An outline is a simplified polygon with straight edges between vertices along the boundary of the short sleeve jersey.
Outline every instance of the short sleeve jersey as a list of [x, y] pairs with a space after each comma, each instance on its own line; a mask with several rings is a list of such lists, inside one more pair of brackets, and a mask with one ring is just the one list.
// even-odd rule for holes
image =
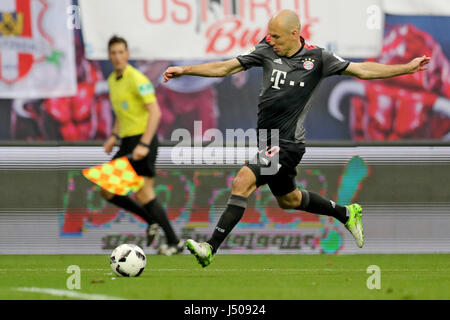
[[143, 134], [145, 132], [148, 120], [148, 111], [145, 105], [156, 101], [156, 99], [154, 87], [147, 77], [138, 70], [129, 64], [120, 78], [113, 72], [108, 78], [108, 83], [110, 91], [110, 98], [114, 112], [119, 121], [119, 134], [121, 138], [125, 137]]
[[305, 132], [303, 124], [306, 115], [312, 104], [314, 95], [322, 79], [329, 76], [338, 75], [347, 68], [350, 62], [346, 61], [338, 56], [327, 50], [319, 47], [307, 45], [301, 37], [301, 49], [291, 57], [283, 57], [276, 54], [266, 39], [263, 40], [246, 54], [237, 57], [242, 66], [246, 70], [252, 67], [263, 67], [262, 85], [259, 97], [258, 112], [258, 129], [279, 129], [279, 139], [296, 143], [305, 143]]

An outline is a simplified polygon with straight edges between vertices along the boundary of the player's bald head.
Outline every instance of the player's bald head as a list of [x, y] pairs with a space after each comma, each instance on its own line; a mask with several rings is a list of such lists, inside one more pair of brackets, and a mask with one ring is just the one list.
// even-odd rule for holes
[[280, 11], [276, 14], [270, 19], [269, 24], [272, 24], [278, 26], [282, 30], [287, 33], [289, 33], [293, 30], [297, 30], [299, 34], [300, 32], [301, 26], [300, 21], [298, 16], [294, 11], [285, 9]]

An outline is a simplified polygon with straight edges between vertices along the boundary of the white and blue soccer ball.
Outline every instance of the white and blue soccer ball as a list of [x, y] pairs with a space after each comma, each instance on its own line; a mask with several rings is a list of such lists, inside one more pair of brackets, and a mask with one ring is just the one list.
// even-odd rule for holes
[[144, 252], [139, 246], [132, 244], [122, 244], [114, 249], [110, 257], [110, 265], [114, 273], [119, 276], [128, 277], [137, 277], [142, 273], [145, 268], [147, 260]]

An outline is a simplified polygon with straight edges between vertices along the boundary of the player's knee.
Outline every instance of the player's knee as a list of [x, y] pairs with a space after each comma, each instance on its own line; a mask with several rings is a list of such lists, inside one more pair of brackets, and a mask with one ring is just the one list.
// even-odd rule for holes
[[254, 183], [243, 174], [239, 174], [233, 179], [232, 186], [232, 194], [237, 195], [244, 196], [242, 197], [247, 197], [255, 190]]
[[277, 198], [278, 203], [280, 207], [281, 208], [286, 210], [289, 209], [294, 209], [299, 207], [301, 203], [301, 197], [291, 196], [290, 197], [282, 198]]
[[147, 203], [151, 201], [155, 198], [155, 194], [153, 188], [147, 187], [145, 188], [143, 188], [136, 193], [136, 198], [139, 203], [143, 204]]
[[295, 202], [291, 200], [278, 200], [279, 207], [282, 209], [292, 209], [296, 207], [295, 204]]
[[233, 179], [232, 186], [232, 193], [236, 195], [243, 195], [245, 192], [247, 188], [245, 181], [246, 180], [238, 176], [237, 176]]
[[290, 205], [289, 202], [282, 200], [278, 200], [279, 207], [282, 209], [290, 209]]

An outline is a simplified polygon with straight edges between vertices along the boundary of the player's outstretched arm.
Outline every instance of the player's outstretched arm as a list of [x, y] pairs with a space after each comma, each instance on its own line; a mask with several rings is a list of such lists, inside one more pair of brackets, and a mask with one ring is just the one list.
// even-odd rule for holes
[[211, 62], [203, 64], [187, 66], [178, 66], [170, 67], [165, 71], [164, 76], [164, 82], [166, 82], [173, 78], [177, 78], [184, 75], [200, 76], [205, 77], [223, 77], [234, 74], [243, 70], [243, 68], [239, 61], [236, 58], [224, 61]]
[[357, 77], [364, 80], [389, 78], [402, 75], [415, 73], [415, 72], [427, 70], [427, 65], [430, 61], [431, 57], [423, 56], [422, 57], [418, 57], [405, 64], [393, 65], [389, 65], [372, 62], [365, 62], [357, 63], [351, 62], [348, 66], [345, 71], [342, 72], [343, 75], [348, 75]]

